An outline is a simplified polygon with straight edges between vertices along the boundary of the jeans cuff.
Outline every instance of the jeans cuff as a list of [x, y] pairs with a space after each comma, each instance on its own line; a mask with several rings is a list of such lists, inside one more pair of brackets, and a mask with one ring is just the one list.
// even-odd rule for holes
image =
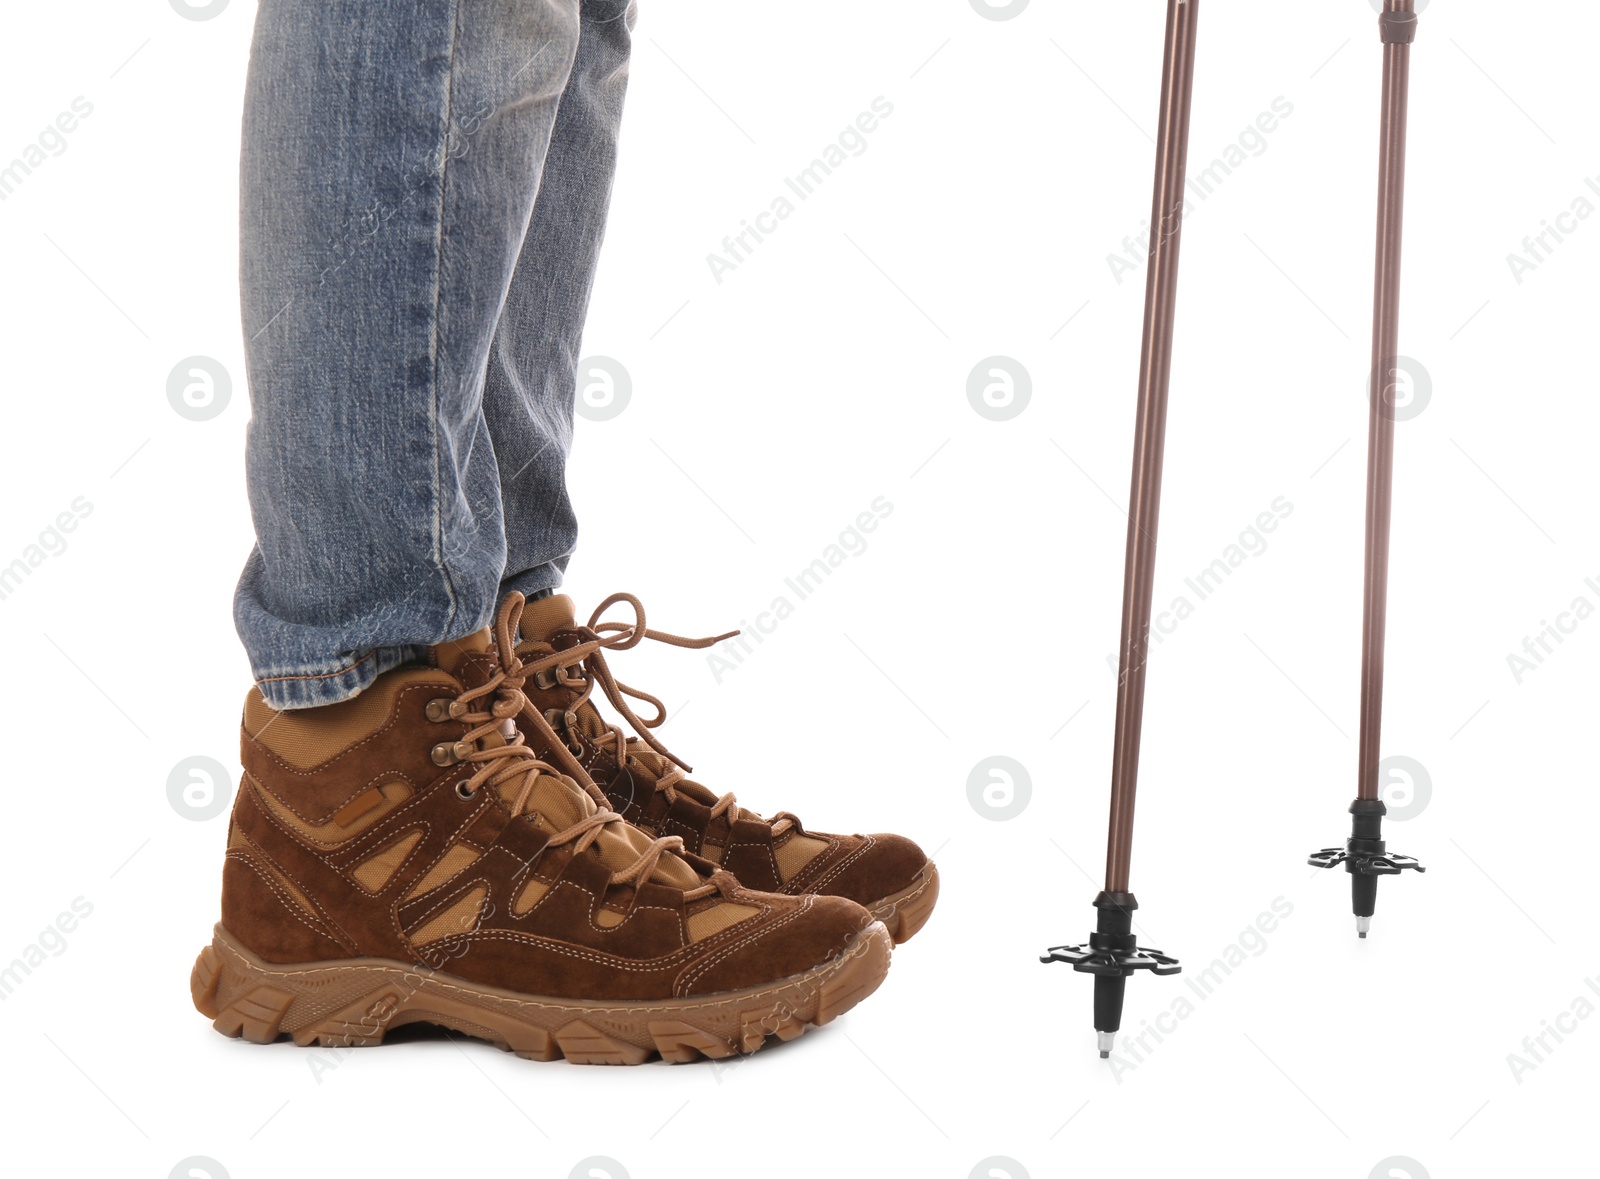
[[427, 649], [421, 646], [402, 646], [375, 649], [330, 671], [316, 668], [259, 678], [255, 684], [269, 706], [277, 711], [311, 708], [340, 702], [358, 695], [380, 675], [393, 668], [423, 657]]
[[521, 592], [528, 601], [536, 601], [552, 595], [562, 584], [562, 571], [553, 564], [547, 563], [501, 581], [499, 597], [503, 599], [511, 591]]

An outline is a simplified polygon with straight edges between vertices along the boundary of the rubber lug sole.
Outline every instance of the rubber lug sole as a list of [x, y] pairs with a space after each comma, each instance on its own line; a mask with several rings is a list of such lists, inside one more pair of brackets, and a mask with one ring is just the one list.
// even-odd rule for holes
[[392, 960], [364, 958], [295, 965], [268, 964], [237, 943], [221, 925], [197, 958], [190, 979], [194, 1005], [224, 1035], [264, 1044], [288, 1035], [298, 1046], [349, 1047], [378, 1045], [390, 1029], [422, 1021], [486, 1041], [526, 1059], [592, 1064], [641, 1064], [658, 1056], [671, 1064], [753, 1053], [773, 1036], [787, 1041], [840, 1016], [876, 990], [888, 974], [893, 939], [883, 923], [875, 923], [858, 934], [837, 957], [809, 971], [758, 987], [688, 999], [594, 1003], [529, 996]]
[[930, 861], [921, 869], [911, 885], [899, 892], [867, 906], [875, 918], [884, 923], [895, 945], [903, 944], [923, 928], [931, 915], [939, 895], [940, 881], [936, 866]]

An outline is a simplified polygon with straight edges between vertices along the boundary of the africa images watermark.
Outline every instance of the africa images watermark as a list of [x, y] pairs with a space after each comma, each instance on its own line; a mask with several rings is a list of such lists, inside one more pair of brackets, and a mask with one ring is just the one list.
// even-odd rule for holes
[[757, 247], [797, 211], [797, 203], [808, 199], [839, 169], [851, 158], [864, 154], [869, 146], [868, 138], [896, 109], [886, 97], [878, 96], [804, 168], [783, 180], [784, 190], [771, 199], [767, 208], [748, 220], [742, 220], [739, 232], [723, 237], [720, 253], [714, 250], [705, 257], [711, 276], [718, 285], [722, 285], [726, 275], [751, 258]]
[[70, 902], [69, 910], [64, 910], [28, 945], [7, 965], [0, 967], [0, 1001], [8, 999], [16, 989], [51, 957], [60, 957], [68, 948], [68, 936], [75, 932], [80, 921], [90, 916], [94, 910], [93, 903], [79, 895]]
[[[1130, 659], [1129, 672], [1147, 662], [1152, 643], [1158, 645], [1175, 633], [1179, 625], [1194, 614], [1199, 604], [1214, 595], [1236, 570], [1267, 551], [1269, 535], [1276, 532], [1281, 522], [1293, 514], [1294, 505], [1287, 497], [1279, 495], [1239, 534], [1236, 540], [1225, 546], [1220, 555], [1195, 574], [1183, 580], [1188, 594], [1179, 594], [1166, 610], [1154, 615], [1137, 653], [1137, 663]], [[1121, 673], [1118, 653], [1107, 655], [1107, 662], [1113, 673]]]
[[320, 1035], [318, 1050], [305, 1054], [306, 1063], [312, 1079], [320, 1086], [326, 1074], [338, 1068], [355, 1049], [381, 1039], [396, 1015], [400, 1014], [413, 997], [440, 974], [448, 975], [450, 962], [467, 954], [473, 946], [467, 936], [494, 915], [497, 907], [480, 894], [474, 903], [472, 893], [468, 893], [441, 916], [461, 931], [438, 937], [418, 949], [416, 963], [401, 970], [398, 976], [389, 978], [381, 996], [356, 1018], [342, 1020], [342, 1032]]
[[[1571, 603], [1568, 609], [1557, 614], [1554, 622], [1541, 618], [1540, 629], [1533, 635], [1524, 637], [1520, 654], [1514, 651], [1507, 654], [1506, 663], [1517, 685], [1521, 687], [1528, 675], [1538, 670], [1566, 639], [1574, 634], [1580, 625], [1596, 613], [1596, 607], [1588, 596], [1580, 593]], [[1590, 576], [1583, 583], [1588, 590], [1600, 597], [1600, 580]]]
[[1245, 963], [1266, 953], [1270, 943], [1268, 939], [1294, 911], [1293, 903], [1279, 895], [1270, 903], [1270, 911], [1263, 911], [1205, 968], [1198, 971], [1188, 970], [1183, 979], [1184, 987], [1194, 996], [1193, 1000], [1181, 993], [1172, 1000], [1168, 1010], [1157, 1015], [1154, 1020], [1141, 1020], [1141, 1032], [1123, 1034], [1118, 1042], [1120, 1051], [1113, 1051], [1109, 1059], [1112, 1076], [1120, 1085], [1125, 1074], [1146, 1063], [1157, 1047], [1197, 1011]]
[[[1231, 176], [1251, 159], [1264, 155], [1270, 146], [1269, 136], [1280, 129], [1282, 121], [1294, 113], [1295, 107], [1286, 97], [1280, 96], [1273, 99], [1268, 110], [1262, 111], [1211, 163], [1187, 176], [1186, 188], [1188, 195], [1180, 217], [1185, 220], [1197, 209], [1198, 205], [1213, 196]], [[1136, 273], [1146, 265], [1150, 249], [1150, 225], [1144, 220], [1139, 234], [1123, 237], [1123, 254], [1107, 254], [1106, 261], [1115, 282], [1120, 286], [1128, 274]]]
[[[1587, 996], [1580, 993], [1572, 999], [1566, 1009], [1556, 1014], [1554, 1019], [1541, 1019], [1542, 1031], [1535, 1035], [1525, 1036], [1521, 1043], [1522, 1053], [1508, 1053], [1506, 1060], [1513, 1078], [1518, 1085], [1523, 1084], [1525, 1075], [1547, 1062], [1548, 1057], [1596, 1011], [1596, 1004]], [[1585, 977], [1582, 984], [1595, 996], [1600, 997], [1600, 977]]]
[[78, 96], [47, 125], [7, 163], [0, 167], [0, 202], [9, 199], [28, 177], [41, 168], [52, 158], [64, 154], [70, 145], [67, 136], [78, 130], [81, 120], [89, 117], [94, 111], [94, 105], [84, 96]]
[[[1541, 219], [1541, 232], [1525, 236], [1521, 244], [1524, 253], [1510, 252], [1506, 259], [1511, 275], [1518, 285], [1523, 285], [1528, 274], [1550, 260], [1557, 248], [1595, 214], [1597, 206], [1588, 196], [1581, 192], [1569, 202], [1569, 208], [1555, 215], [1554, 219]], [[1600, 199], [1600, 177], [1584, 177], [1584, 184], [1596, 197]]]
[[60, 556], [68, 547], [67, 534], [74, 532], [81, 521], [93, 512], [94, 506], [85, 496], [78, 496], [69, 504], [69, 510], [61, 511], [10, 563], [0, 564], [0, 600], [8, 600], [32, 574], [50, 558]]
[[741, 620], [739, 633], [707, 651], [707, 664], [717, 684], [740, 667], [759, 645], [793, 614], [798, 603], [807, 599], [839, 568], [867, 550], [867, 535], [877, 530], [882, 521], [892, 514], [894, 506], [885, 496], [879, 496], [824, 548], [820, 555], [792, 576], [784, 579], [785, 592], [776, 595], [766, 610], [760, 612], [750, 621]]

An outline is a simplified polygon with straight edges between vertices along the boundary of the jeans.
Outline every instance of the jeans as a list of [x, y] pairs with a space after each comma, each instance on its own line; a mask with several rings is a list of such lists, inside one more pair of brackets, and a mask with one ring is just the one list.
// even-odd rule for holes
[[626, 0], [260, 0], [246, 88], [241, 177], [241, 290], [252, 416], [247, 435], [247, 484], [257, 539], [235, 594], [235, 621], [262, 693], [275, 709], [317, 706], [354, 696], [382, 672], [418, 657], [423, 647], [481, 630], [506, 590], [535, 595], [558, 586], [576, 542], [576, 520], [565, 486], [580, 339], [611, 190], [634, 12]]

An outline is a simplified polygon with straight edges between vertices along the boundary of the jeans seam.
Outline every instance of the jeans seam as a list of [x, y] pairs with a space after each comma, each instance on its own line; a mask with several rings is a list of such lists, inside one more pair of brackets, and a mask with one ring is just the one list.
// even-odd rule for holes
[[347, 700], [361, 693], [386, 671], [423, 657], [426, 649], [414, 644], [374, 648], [360, 659], [337, 672], [324, 674], [313, 673], [280, 675], [256, 679], [256, 688], [272, 707], [280, 711], [317, 707]]
[[446, 555], [442, 506], [442, 468], [440, 452], [440, 332], [443, 271], [444, 225], [447, 201], [447, 177], [450, 154], [449, 137], [453, 111], [455, 69], [454, 61], [460, 30], [461, 7], [458, 0], [452, 6], [451, 34], [448, 52], [444, 102], [444, 129], [438, 171], [439, 194], [436, 208], [433, 301], [429, 340], [431, 367], [430, 392], [432, 405], [430, 422], [433, 469], [432, 503], [434, 556], [449, 603], [448, 611], [441, 633], [448, 634], [455, 624], [460, 612], [459, 594], [453, 580]]
[[375, 648], [358, 659], [330, 672], [322, 673], [311, 673], [263, 677], [256, 680], [257, 684], [328, 679], [347, 674], [371, 660], [376, 653]]

